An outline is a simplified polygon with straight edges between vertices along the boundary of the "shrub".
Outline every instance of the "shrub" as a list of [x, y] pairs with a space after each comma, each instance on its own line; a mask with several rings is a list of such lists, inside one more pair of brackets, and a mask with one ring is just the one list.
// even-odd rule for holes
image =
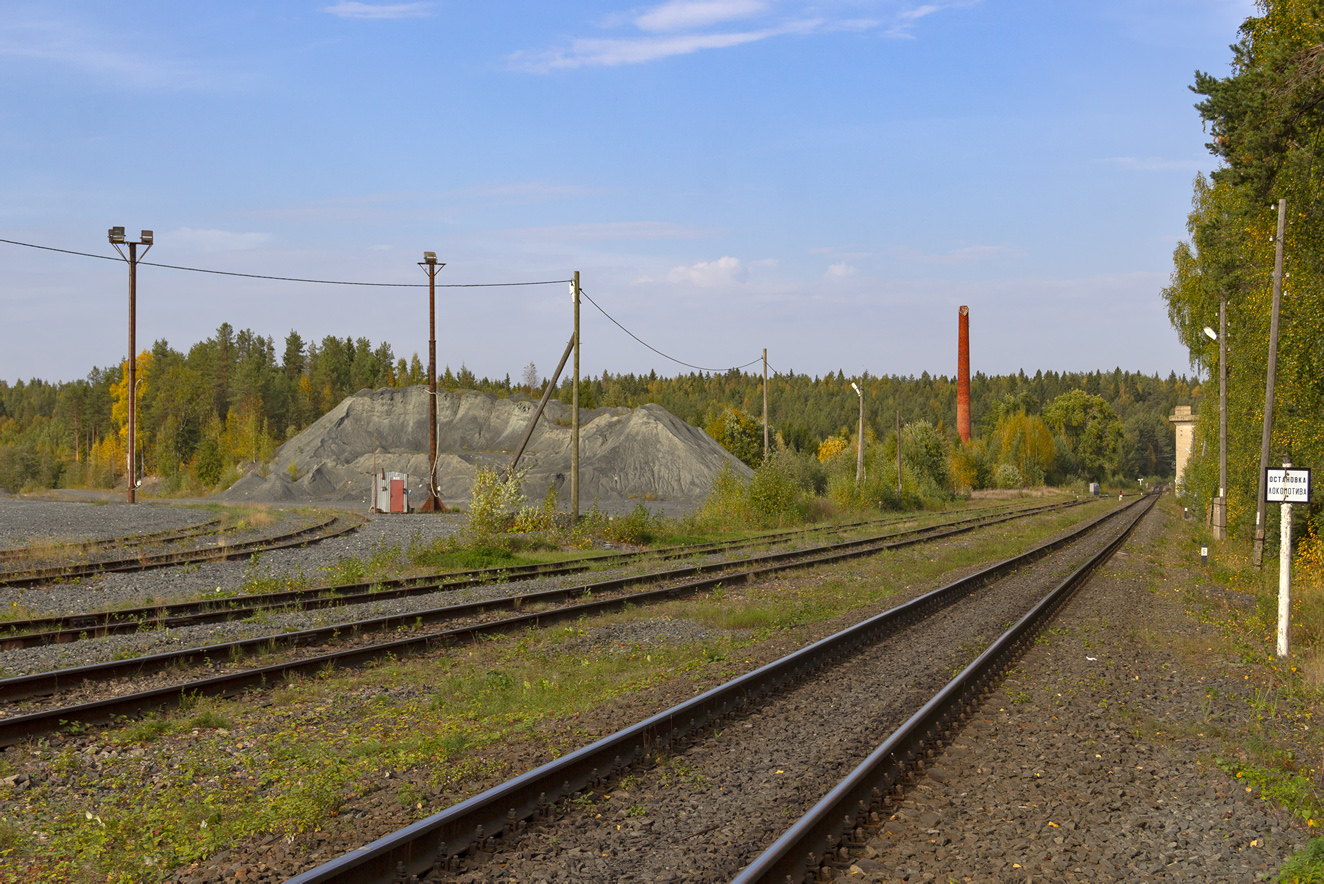
[[1004, 463], [997, 466], [994, 472], [994, 485], [1000, 489], [1009, 489], [1020, 488], [1024, 486], [1024, 480], [1019, 469], [1015, 465]]
[[757, 468], [748, 486], [748, 509], [753, 519], [761, 526], [765, 526], [798, 522], [803, 517], [801, 504], [804, 493], [798, 480], [795, 455], [775, 456]]
[[935, 487], [943, 491], [950, 489], [952, 481], [949, 466], [948, 441], [928, 421], [915, 421], [902, 428], [902, 456], [904, 465], [909, 467], [920, 477], [929, 479]]
[[481, 536], [504, 533], [527, 502], [521, 488], [522, 471], [511, 473], [503, 481], [498, 471], [491, 467], [478, 467], [472, 487], [468, 528], [471, 534]]

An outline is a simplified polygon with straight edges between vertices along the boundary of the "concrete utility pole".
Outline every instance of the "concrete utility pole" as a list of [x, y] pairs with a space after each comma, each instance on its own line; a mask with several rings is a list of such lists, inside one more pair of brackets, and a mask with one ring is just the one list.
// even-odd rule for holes
[[[136, 362], [136, 266], [141, 257], [137, 252], [137, 245], [144, 245], [143, 256], [150, 250], [154, 240], [153, 230], [142, 230], [139, 242], [125, 241], [125, 227], [113, 227], [108, 230], [108, 240], [129, 266], [129, 303], [127, 387], [129, 395], [127, 429], [128, 438], [127, 453], [127, 503], [136, 504], [137, 471], [136, 466]], [[121, 249], [120, 245], [127, 245], [129, 250], [127, 257]]]
[[[1289, 644], [1292, 550], [1291, 536], [1292, 528], [1292, 505], [1285, 494], [1281, 507], [1281, 519], [1279, 561], [1279, 583], [1277, 641], [1277, 653], [1279, 657], [1287, 657], [1290, 651]], [[1292, 467], [1290, 460], [1284, 460], [1283, 465], [1284, 471]]]
[[435, 252], [424, 251], [424, 261], [418, 264], [427, 272], [429, 280], [429, 457], [430, 469], [428, 487], [428, 496], [420, 510], [424, 512], [444, 511], [445, 507], [438, 497], [435, 477], [437, 460], [437, 405], [435, 315], [435, 274], [446, 265], [437, 261]]
[[855, 382], [850, 383], [857, 394], [860, 403], [857, 436], [857, 485], [862, 483], [864, 476], [864, 454], [863, 450], [864, 438], [864, 409], [862, 392]]
[[768, 408], [767, 349], [763, 347], [763, 424], [764, 446], [764, 461], [766, 462], [769, 457], [769, 439]]
[[580, 355], [580, 271], [573, 271], [572, 294], [574, 309], [574, 326], [573, 337], [574, 345], [572, 399], [572, 425], [571, 486], [571, 525], [577, 524], [579, 516], [580, 464], [580, 417], [579, 413]]
[[1269, 458], [1274, 398], [1279, 317], [1283, 277], [1286, 212], [1286, 199], [1279, 199], [1278, 210], [1272, 305], [1265, 402], [1258, 484], [1256, 521], [1252, 559], [1254, 567], [1262, 568], [1265, 533], [1266, 488], [1265, 484]]

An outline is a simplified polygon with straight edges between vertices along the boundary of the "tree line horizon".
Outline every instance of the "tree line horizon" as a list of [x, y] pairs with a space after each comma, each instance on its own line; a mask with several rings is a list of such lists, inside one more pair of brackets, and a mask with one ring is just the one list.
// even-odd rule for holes
[[[267, 463], [277, 447], [358, 390], [426, 384], [426, 367], [415, 352], [409, 360], [395, 357], [390, 344], [330, 336], [313, 343], [291, 330], [279, 352], [273, 338], [223, 323], [212, 336], [180, 352], [161, 339], [138, 355], [137, 456], [142, 474], [161, 478], [163, 493], [214, 490], [237, 479], [245, 465]], [[122, 481], [127, 465], [127, 364], [92, 369], [84, 379], [62, 382], [0, 380], [0, 488], [12, 492], [65, 486], [109, 488]], [[1171, 476], [1174, 444], [1164, 418], [1176, 404], [1190, 403], [1199, 386], [1174, 372], [1167, 379], [1116, 369], [1110, 371], [990, 375], [978, 372], [971, 379], [972, 411], [981, 446], [1018, 413], [1042, 424], [1028, 430], [1043, 433], [1042, 410], [1073, 389], [1100, 400], [1115, 438], [1109, 445], [1105, 473], [1119, 477]], [[860, 408], [851, 380], [863, 389], [869, 437], [887, 438], [899, 411], [902, 423], [928, 422], [955, 452], [956, 381], [946, 376], [850, 376], [839, 370], [818, 377], [790, 372], [769, 376], [769, 422], [780, 447], [815, 452], [829, 439], [852, 440]], [[762, 376], [740, 370], [660, 376], [655, 370], [644, 374], [606, 372], [581, 379], [581, 407], [659, 405], [708, 432], [748, 463], [762, 457]], [[529, 362], [520, 379], [478, 377], [462, 363], [459, 369], [439, 369], [438, 386], [450, 390], [470, 390], [502, 396], [538, 394], [546, 381]], [[570, 380], [564, 378], [555, 394], [562, 402], [570, 402]], [[757, 427], [757, 452], [748, 451], [750, 421]], [[1054, 459], [1048, 455], [1039, 472], [1049, 477]]]

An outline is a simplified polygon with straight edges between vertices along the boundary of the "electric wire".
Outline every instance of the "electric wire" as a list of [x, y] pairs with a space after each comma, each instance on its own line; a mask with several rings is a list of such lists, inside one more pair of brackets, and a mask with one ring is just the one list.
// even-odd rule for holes
[[683, 366], [702, 371], [718, 373], [744, 369], [762, 360], [761, 356], [743, 365], [726, 368], [710, 368], [691, 364], [675, 358], [654, 347], [641, 339], [609, 314], [589, 296], [581, 286], [578, 292], [609, 320], [637, 342], [664, 358]]
[[[224, 276], [317, 284], [375, 287], [402, 287], [425, 288], [429, 285], [425, 283], [392, 283], [313, 279], [254, 274], [165, 264], [140, 260], [139, 265]], [[521, 282], [453, 284], [436, 284], [436, 288], [514, 287], [571, 283], [572, 279], [559, 279]], [[0, 238], [1, 243], [85, 257], [115, 261], [124, 259], [110, 256], [81, 252]]]

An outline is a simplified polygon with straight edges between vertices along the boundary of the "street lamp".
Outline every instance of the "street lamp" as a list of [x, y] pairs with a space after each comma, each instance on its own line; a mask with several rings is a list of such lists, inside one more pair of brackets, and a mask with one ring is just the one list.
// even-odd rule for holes
[[857, 484], [861, 484], [864, 476], [864, 454], [863, 450], [864, 436], [864, 414], [863, 397], [862, 392], [854, 381], [850, 384], [859, 397], [860, 405], [859, 415], [857, 451]]
[[1226, 493], [1227, 471], [1227, 418], [1226, 385], [1227, 370], [1226, 359], [1226, 298], [1220, 298], [1220, 331], [1216, 333], [1206, 325], [1203, 330], [1205, 335], [1219, 344], [1219, 359], [1220, 443], [1219, 492], [1212, 504], [1212, 522], [1214, 540], [1225, 540], [1227, 535], [1226, 521], [1227, 509]]
[[[128, 373], [127, 384], [129, 393], [128, 414], [128, 443], [127, 460], [128, 466], [127, 503], [135, 504], [136, 472], [135, 456], [136, 436], [135, 417], [136, 399], [136, 269], [140, 256], [136, 250], [139, 245], [145, 246], [141, 255], [146, 254], [154, 242], [153, 230], [142, 230], [138, 242], [126, 240], [125, 227], [119, 226], [108, 229], [108, 240], [129, 266], [129, 318], [128, 341]], [[127, 257], [122, 249], [122, 245], [128, 245]]]
[[436, 252], [424, 251], [424, 260], [418, 264], [425, 269], [429, 278], [429, 460], [430, 467], [428, 497], [420, 509], [424, 512], [444, 511], [445, 508], [438, 496], [435, 476], [437, 459], [437, 406], [436, 365], [435, 314], [435, 275], [446, 263], [437, 261]]

